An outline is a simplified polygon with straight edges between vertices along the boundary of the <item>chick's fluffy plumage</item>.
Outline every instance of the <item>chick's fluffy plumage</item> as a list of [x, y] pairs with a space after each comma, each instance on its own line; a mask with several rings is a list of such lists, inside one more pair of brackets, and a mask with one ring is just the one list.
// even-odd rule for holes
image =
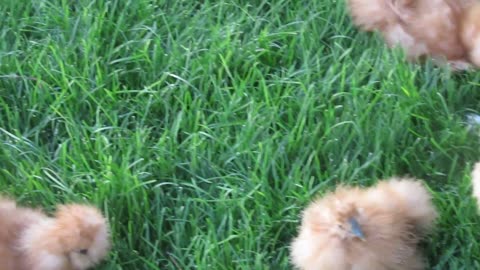
[[95, 265], [106, 256], [110, 248], [109, 237], [107, 222], [98, 209], [87, 205], [73, 204], [60, 206], [53, 217], [48, 216], [40, 210], [20, 207], [12, 200], [0, 197], [0, 261], [2, 265], [1, 270], [86, 270]]
[[430, 57], [438, 63], [448, 62], [455, 69], [466, 69], [472, 64], [480, 67], [480, 37], [480, 28], [480, 20], [479, 13], [471, 12], [480, 6], [478, 0], [347, 0], [348, 8], [353, 20], [354, 24], [364, 31], [380, 31], [389, 47], [400, 47], [404, 49], [409, 59], [414, 60]]
[[[291, 247], [291, 256], [293, 264], [299, 269], [308, 270], [348, 270], [352, 269], [361, 270], [410, 270], [423, 269], [424, 265], [423, 259], [417, 247], [418, 242], [431, 228], [437, 215], [436, 211], [431, 202], [430, 195], [420, 182], [407, 179], [398, 179], [394, 178], [387, 181], [381, 181], [376, 186], [366, 189], [355, 187], [340, 187], [335, 191], [311, 203], [304, 211], [299, 234], [293, 241]], [[353, 234], [349, 228], [349, 222], [352, 218], [356, 220], [363, 234], [363, 239]]]

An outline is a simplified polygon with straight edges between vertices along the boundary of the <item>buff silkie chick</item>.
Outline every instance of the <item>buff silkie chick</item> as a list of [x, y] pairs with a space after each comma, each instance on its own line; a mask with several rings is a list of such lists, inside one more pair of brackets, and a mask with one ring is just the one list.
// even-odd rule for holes
[[461, 37], [462, 23], [466, 12], [477, 0], [347, 0], [349, 11], [356, 26], [365, 31], [380, 31], [389, 47], [400, 47], [406, 52], [408, 59], [413, 61], [429, 57], [438, 64], [448, 63], [454, 70], [464, 70], [472, 67], [468, 57], [469, 52]]
[[474, 166], [473, 170], [471, 174], [471, 178], [473, 190], [473, 197], [476, 199], [478, 207], [480, 208], [480, 162], [477, 162]]
[[480, 67], [480, 3], [477, 3], [466, 10], [462, 22], [462, 28], [461, 35], [462, 41], [466, 48], [467, 48], [469, 60], [477, 67]]
[[387, 181], [382, 181], [370, 188], [363, 189], [356, 187], [340, 187], [335, 191], [324, 196], [313, 202], [304, 210], [299, 234], [293, 241], [291, 245], [291, 261], [296, 268], [304, 270], [415, 270], [424, 269], [424, 260], [417, 246], [420, 240], [432, 229], [437, 213], [431, 201], [431, 196], [421, 183], [413, 180], [393, 178]]
[[110, 241], [107, 222], [98, 209], [87, 205], [73, 204], [60, 206], [53, 217], [49, 217], [40, 210], [33, 209], [17, 206], [13, 200], [2, 198], [0, 202], [0, 261], [2, 265], [1, 270], [84, 270], [92, 268], [106, 256], [110, 248]]

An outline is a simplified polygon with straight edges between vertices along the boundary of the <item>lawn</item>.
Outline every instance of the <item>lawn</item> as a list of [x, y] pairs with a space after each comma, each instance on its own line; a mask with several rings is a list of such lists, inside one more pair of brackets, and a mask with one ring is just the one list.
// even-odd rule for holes
[[53, 209], [57, 203], [87, 201], [98, 205], [109, 218], [115, 247], [109, 257], [98, 269], [290, 269], [288, 245], [297, 232], [300, 212], [311, 199], [343, 183], [366, 186], [394, 175], [418, 177], [428, 184], [441, 215], [434, 233], [423, 245], [429, 261], [429, 269], [480, 269], [480, 221], [474, 201], [471, 197], [470, 172], [473, 162], [480, 159], [478, 130], [466, 124], [466, 115], [480, 112], [479, 72], [454, 74], [429, 62], [419, 65], [406, 63], [400, 51], [387, 49], [377, 35], [361, 33], [352, 27], [343, 1], [257, 0], [52, 0], [0, 0], [0, 191], [16, 196], [21, 203]]

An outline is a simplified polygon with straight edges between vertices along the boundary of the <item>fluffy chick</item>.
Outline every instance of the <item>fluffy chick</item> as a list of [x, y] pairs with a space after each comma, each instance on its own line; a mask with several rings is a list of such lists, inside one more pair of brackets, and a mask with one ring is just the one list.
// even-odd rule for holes
[[464, 15], [462, 22], [461, 38], [464, 45], [467, 49], [469, 59], [475, 66], [480, 67], [480, 3], [475, 4], [465, 10]]
[[455, 70], [466, 69], [470, 67], [470, 62], [468, 58], [469, 50], [464, 44], [461, 33], [466, 12], [477, 0], [348, 0], [348, 8], [355, 24], [361, 29], [367, 31], [380, 31], [389, 47], [402, 47], [410, 60], [414, 60], [429, 57], [438, 63], [448, 62]]
[[298, 268], [304, 270], [347, 270], [351, 269], [362, 270], [415, 270], [424, 268], [424, 262], [417, 247], [418, 242], [431, 228], [437, 216], [436, 210], [432, 204], [430, 195], [420, 182], [408, 179], [399, 179], [393, 178], [388, 181], [382, 181], [375, 186], [367, 189], [363, 189], [356, 187], [340, 187], [335, 191], [313, 202], [304, 210], [299, 235], [292, 241], [291, 250], [292, 263]]
[[476, 199], [478, 207], [480, 208], [480, 162], [477, 162], [474, 166], [471, 176], [472, 185], [473, 187], [473, 197]]
[[0, 202], [0, 262], [2, 262], [2, 270], [85, 270], [94, 266], [106, 256], [110, 248], [109, 234], [106, 220], [101, 214], [99, 210], [91, 206], [75, 204], [60, 206], [53, 217], [49, 217], [41, 211], [17, 206], [13, 200], [2, 198]]

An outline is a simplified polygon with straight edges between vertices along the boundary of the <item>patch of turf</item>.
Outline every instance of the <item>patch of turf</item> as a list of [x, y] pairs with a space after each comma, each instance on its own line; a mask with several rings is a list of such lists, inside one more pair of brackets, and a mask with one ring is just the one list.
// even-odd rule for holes
[[480, 232], [476, 225], [480, 220], [471, 193], [469, 173], [473, 162], [479, 158], [479, 141], [476, 132], [465, 127], [465, 114], [479, 111], [478, 72], [456, 75], [427, 63], [421, 66], [405, 63], [400, 52], [386, 49], [378, 36], [356, 32], [345, 12], [343, 2], [321, 0], [308, 2], [283, 0], [153, 1], [88, 0], [24, 1], [0, 0], [0, 171], [0, 188], [28, 205], [41, 205], [51, 210], [55, 204], [70, 201], [92, 201], [104, 210], [113, 226], [114, 250], [101, 269], [289, 269], [288, 246], [298, 227], [300, 211], [313, 197], [332, 189], [340, 182], [364, 185], [395, 175], [408, 175], [424, 179], [431, 188], [441, 215], [437, 231], [425, 244], [431, 269], [478, 269]]

